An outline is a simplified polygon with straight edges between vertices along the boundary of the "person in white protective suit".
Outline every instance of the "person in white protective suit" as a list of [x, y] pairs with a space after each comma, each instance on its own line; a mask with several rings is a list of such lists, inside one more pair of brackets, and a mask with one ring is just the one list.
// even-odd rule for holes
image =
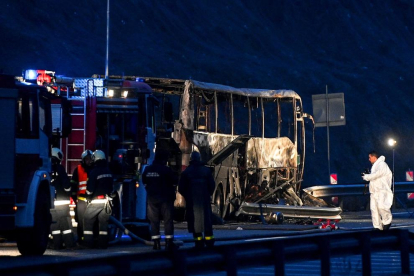
[[371, 172], [368, 174], [363, 174], [362, 178], [367, 181], [369, 181], [370, 205], [372, 220], [374, 228], [381, 230], [387, 230], [390, 228], [392, 219], [391, 207], [393, 202], [393, 193], [391, 189], [392, 181], [392, 173], [385, 161], [385, 156], [379, 156], [377, 152], [373, 151], [369, 153], [369, 160], [372, 165]]

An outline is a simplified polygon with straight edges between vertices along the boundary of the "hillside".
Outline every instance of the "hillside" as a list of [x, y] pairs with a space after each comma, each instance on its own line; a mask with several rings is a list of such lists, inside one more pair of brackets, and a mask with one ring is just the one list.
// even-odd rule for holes
[[[409, 0], [363, 1], [353, 0], [275, 1], [269, 0], [247, 1], [212, 0], [208, 1], [149, 1], [126, 0], [111, 2], [111, 20], [109, 74], [117, 74], [192, 79], [241, 87], [281, 89], [293, 89], [303, 97], [305, 112], [312, 113], [311, 95], [324, 93], [327, 84], [330, 93], [345, 92], [347, 126], [330, 127], [331, 159], [331, 171], [338, 173], [339, 184], [361, 183], [360, 172], [369, 165], [367, 153], [374, 148], [386, 156], [388, 163], [392, 166], [392, 152], [384, 142], [392, 135], [398, 142], [395, 155], [396, 181], [404, 181], [407, 168], [414, 168], [414, 129], [414, 107], [409, 97], [414, 87], [414, 2]], [[61, 0], [27, 1], [2, 0], [0, 4], [1, 13], [0, 18], [0, 71], [18, 75], [24, 69], [31, 68], [48, 69], [67, 76], [82, 77], [104, 73], [106, 41], [106, 1], [65, 1]], [[312, 144], [312, 127], [308, 125], [307, 149], [304, 186], [327, 184], [328, 176], [326, 128], [315, 128], [315, 153]]]

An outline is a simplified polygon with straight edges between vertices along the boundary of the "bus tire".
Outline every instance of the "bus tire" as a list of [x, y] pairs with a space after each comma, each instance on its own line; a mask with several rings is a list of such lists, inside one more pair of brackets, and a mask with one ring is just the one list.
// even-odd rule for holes
[[19, 252], [23, 255], [43, 255], [47, 247], [50, 230], [51, 218], [49, 200], [49, 196], [47, 192], [40, 190], [37, 197], [36, 202], [34, 217], [34, 227], [27, 228], [23, 228], [19, 229], [18, 234], [17, 241], [17, 245]]
[[216, 191], [214, 198], [214, 208], [213, 212], [218, 216], [221, 218], [224, 218], [224, 199], [223, 192], [221, 186], [219, 186]]

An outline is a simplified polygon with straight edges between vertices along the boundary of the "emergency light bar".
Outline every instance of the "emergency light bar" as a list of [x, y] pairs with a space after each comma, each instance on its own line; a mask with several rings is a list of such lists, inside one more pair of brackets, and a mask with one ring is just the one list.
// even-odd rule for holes
[[25, 70], [24, 77], [25, 80], [36, 80], [38, 75], [37, 70], [29, 69], [27, 70]]

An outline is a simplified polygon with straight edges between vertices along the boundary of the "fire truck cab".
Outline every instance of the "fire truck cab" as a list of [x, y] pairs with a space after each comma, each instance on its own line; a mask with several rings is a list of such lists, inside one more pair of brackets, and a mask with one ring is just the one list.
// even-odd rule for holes
[[22, 255], [42, 255], [46, 249], [50, 228], [51, 219], [50, 210], [53, 206], [54, 194], [54, 189], [51, 185], [51, 151], [53, 135], [60, 135], [63, 130], [67, 132], [67, 128], [62, 126], [61, 122], [52, 122], [52, 101], [58, 99], [48, 92], [46, 88], [33, 83], [29, 83], [13, 76], [0, 74], [0, 135], [2, 143], [2, 153], [0, 157], [0, 237], [9, 240], [17, 240], [18, 249]]

